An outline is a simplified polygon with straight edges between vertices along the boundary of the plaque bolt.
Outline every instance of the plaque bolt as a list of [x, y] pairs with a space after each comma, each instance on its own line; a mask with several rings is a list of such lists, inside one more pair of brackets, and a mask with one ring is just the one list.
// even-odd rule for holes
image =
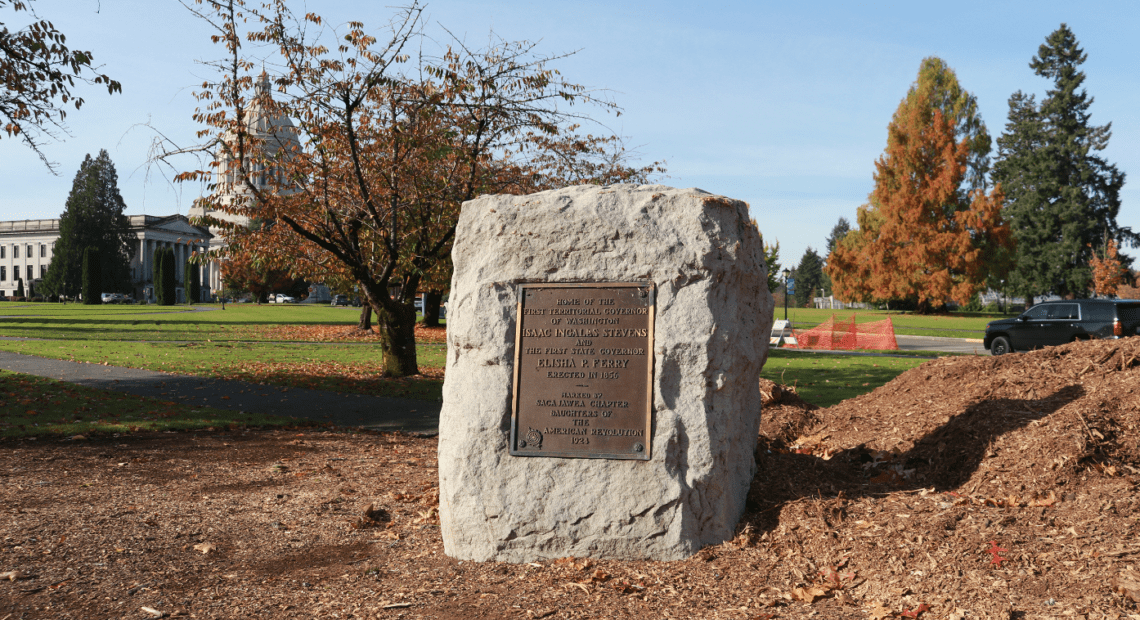
[[635, 452], [643, 452], [644, 450], [644, 445], [640, 443], [635, 443], [637, 444], [634, 444], [633, 448]]
[[527, 444], [528, 443], [524, 440], [519, 442], [519, 447], [521, 448], [525, 448]]
[[640, 289], [639, 292], [639, 296], [642, 298], [646, 298], [648, 294], [647, 290], [645, 289]]

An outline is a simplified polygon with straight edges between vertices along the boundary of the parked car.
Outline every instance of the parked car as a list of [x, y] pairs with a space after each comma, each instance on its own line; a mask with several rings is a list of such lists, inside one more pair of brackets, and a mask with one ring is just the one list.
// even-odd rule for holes
[[103, 304], [114, 304], [127, 303], [129, 300], [126, 295], [118, 293], [102, 293], [101, 298]]
[[331, 301], [330, 306], [349, 306], [350, 304], [349, 300], [347, 295], [334, 295]]
[[297, 300], [293, 297], [283, 294], [277, 294], [275, 299], [276, 303], [296, 303]]
[[1006, 319], [990, 322], [987, 326], [983, 346], [995, 356], [1010, 352], [1058, 345], [1082, 339], [1113, 339], [1140, 334], [1140, 300], [1083, 299], [1067, 301], [1046, 302], [1033, 306], [1016, 318]]

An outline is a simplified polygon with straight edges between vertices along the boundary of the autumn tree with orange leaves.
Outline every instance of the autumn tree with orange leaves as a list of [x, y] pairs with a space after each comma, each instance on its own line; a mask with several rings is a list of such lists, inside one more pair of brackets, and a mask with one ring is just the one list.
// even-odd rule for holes
[[902, 300], [925, 312], [941, 308], [949, 299], [965, 304], [983, 288], [996, 270], [1008, 269], [1010, 231], [1000, 215], [1003, 197], [1000, 186], [986, 193], [983, 187], [965, 188], [971, 151], [971, 138], [959, 134], [957, 121], [931, 93], [913, 89], [908, 98], [901, 103], [889, 126], [888, 145], [885, 154], [876, 162], [875, 187], [868, 204], [860, 208], [857, 217], [859, 228], [848, 233], [837, 245], [829, 257], [827, 271], [832, 280], [836, 296], [849, 301], [877, 302]]
[[[422, 286], [443, 287], [461, 203], [482, 194], [528, 192], [575, 182], [645, 182], [659, 167], [628, 168], [618, 139], [580, 135], [574, 127], [589, 118], [569, 106], [590, 103], [615, 112], [618, 108], [595, 93], [563, 79], [549, 64], [558, 58], [536, 55], [533, 44], [493, 40], [486, 48], [472, 49], [457, 39], [437, 57], [428, 56], [419, 32], [421, 9], [417, 4], [398, 11], [381, 41], [356, 21], [343, 30], [327, 27], [320, 15], [295, 15], [284, 0], [247, 5], [243, 0], [197, 0], [192, 10], [215, 28], [214, 42], [225, 47], [225, 57], [213, 63], [219, 79], [204, 83], [197, 96], [203, 106], [196, 113], [206, 144], [193, 148], [168, 148], [159, 158], [165, 162], [188, 152], [208, 153], [208, 162], [226, 162], [226, 170], [203, 168], [178, 174], [177, 180], [235, 183], [242, 199], [229, 201], [207, 198], [209, 209], [239, 217], [205, 222], [224, 231], [228, 255], [260, 269], [285, 268], [294, 276], [314, 281], [353, 282], [377, 317], [386, 375], [417, 375], [414, 300]], [[300, 145], [269, 144], [248, 126], [250, 110], [254, 108], [295, 120]], [[270, 88], [258, 88], [252, 75], [261, 61], [279, 68]], [[245, 48], [272, 50], [269, 59], [255, 62]], [[258, 230], [240, 225], [241, 219], [262, 221]]]
[[1118, 248], [1115, 239], [1109, 239], [1106, 244], [1103, 253], [1094, 252], [1090, 262], [1093, 277], [1094, 293], [1099, 295], [1116, 296], [1119, 288], [1126, 283], [1125, 279], [1127, 272], [1118, 256]]

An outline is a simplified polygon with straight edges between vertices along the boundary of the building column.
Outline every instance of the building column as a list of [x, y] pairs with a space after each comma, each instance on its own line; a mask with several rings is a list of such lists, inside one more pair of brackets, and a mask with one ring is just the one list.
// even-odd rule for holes
[[140, 282], [145, 285], [147, 271], [146, 270], [146, 240], [140, 237], [138, 247], [138, 260], [140, 272], [139, 275]]
[[153, 279], [154, 259], [157, 248], [157, 244], [156, 240], [151, 239], [146, 241], [147, 253], [147, 270], [145, 274], [145, 278], [153, 283]]

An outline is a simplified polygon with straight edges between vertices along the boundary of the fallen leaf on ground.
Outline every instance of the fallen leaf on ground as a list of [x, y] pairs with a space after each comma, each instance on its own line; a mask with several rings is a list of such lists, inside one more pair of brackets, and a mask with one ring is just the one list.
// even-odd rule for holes
[[209, 543], [200, 543], [193, 546], [194, 549], [201, 552], [204, 555], [216, 550], [217, 548], [215, 544]]
[[1134, 572], [1128, 572], [1119, 574], [1112, 579], [1111, 584], [1112, 591], [1122, 595], [1133, 602], [1140, 602], [1140, 575]]
[[922, 613], [930, 610], [929, 606], [925, 604], [920, 604], [912, 610], [904, 610], [901, 614], [902, 616], [910, 618], [916, 618]]
[[880, 601], [874, 601], [867, 610], [869, 620], [880, 620], [891, 617], [895, 614]]
[[827, 594], [827, 590], [817, 587], [811, 587], [807, 588], [795, 588], [790, 592], [793, 599], [809, 603], [814, 603], [817, 599], [825, 597]]
[[996, 541], [990, 540], [991, 548], [986, 550], [986, 552], [992, 554], [991, 564], [996, 564], [1000, 566], [1002, 562], [1007, 560], [1007, 558], [1000, 557], [998, 553], [1008, 552], [1008, 549], [1002, 548], [997, 545]]

